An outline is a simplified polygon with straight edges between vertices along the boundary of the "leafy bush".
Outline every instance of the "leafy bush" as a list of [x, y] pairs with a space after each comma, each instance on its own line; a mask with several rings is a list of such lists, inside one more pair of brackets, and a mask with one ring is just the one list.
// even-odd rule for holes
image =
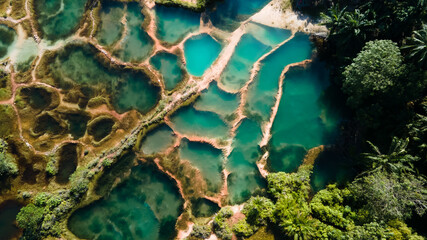
[[222, 239], [227, 240], [232, 238], [232, 231], [230, 227], [227, 222], [227, 219], [231, 217], [233, 215], [233, 211], [228, 207], [224, 207], [226, 208], [223, 208], [218, 212], [214, 218], [213, 224], [213, 228], [215, 233], [218, 237]]
[[249, 237], [254, 234], [254, 233], [257, 229], [257, 227], [252, 226], [246, 222], [246, 220], [242, 219], [244, 220], [241, 220], [235, 224], [233, 226], [233, 232], [239, 237]]
[[265, 226], [269, 220], [273, 219], [273, 215], [275, 208], [275, 206], [271, 200], [267, 198], [263, 197], [252, 197], [252, 198], [248, 200], [244, 207], [242, 211], [243, 214], [245, 214], [247, 222], [248, 222], [252, 225], [259, 226]]
[[17, 175], [18, 173], [18, 168], [16, 164], [12, 155], [7, 152], [8, 148], [8, 144], [2, 139], [0, 139], [0, 178], [3, 178]]
[[211, 234], [211, 228], [209, 226], [205, 225], [196, 225], [198, 224], [194, 225], [191, 234], [191, 236], [196, 238], [205, 239], [209, 238], [209, 237]]

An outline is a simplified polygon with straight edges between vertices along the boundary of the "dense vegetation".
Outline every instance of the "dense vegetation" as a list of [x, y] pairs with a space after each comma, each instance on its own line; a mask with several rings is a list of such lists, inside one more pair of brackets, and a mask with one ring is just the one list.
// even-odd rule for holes
[[[221, 212], [217, 214], [213, 223], [213, 231], [218, 234], [215, 226], [221, 226], [221, 233], [226, 229], [232, 229], [235, 235], [246, 239], [265, 226], [279, 238], [298, 239], [423, 239], [406, 223], [421, 222], [419, 226], [425, 225], [425, 212], [427, 208], [427, 182], [426, 177], [427, 155], [426, 148], [427, 112], [427, 27], [426, 23], [427, 1], [419, 0], [399, 0], [391, 1], [383, 0], [355, 1], [335, 0], [333, 1], [312, 1], [313, 5], [303, 9], [311, 13], [310, 8], [328, 9], [320, 14], [330, 32], [327, 38], [320, 41], [319, 50], [320, 57], [329, 62], [332, 67], [333, 88], [339, 89], [350, 110], [348, 120], [343, 127], [345, 152], [353, 158], [359, 173], [354, 180], [343, 186], [330, 185], [325, 189], [313, 194], [310, 185], [311, 166], [303, 166], [295, 173], [275, 173], [268, 176], [268, 196], [254, 196], [246, 202], [242, 211], [245, 217], [238, 222], [233, 224], [225, 219]], [[193, 236], [198, 236], [199, 227], [194, 229]], [[223, 220], [221, 224], [217, 224], [218, 218]], [[295, 8], [298, 1], [292, 1]], [[416, 231], [426, 231], [418, 227]]]

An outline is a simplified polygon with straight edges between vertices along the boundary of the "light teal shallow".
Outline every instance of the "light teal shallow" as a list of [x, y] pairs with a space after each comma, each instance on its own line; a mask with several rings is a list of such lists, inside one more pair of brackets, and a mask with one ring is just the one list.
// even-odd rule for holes
[[182, 68], [182, 64], [180, 59], [176, 55], [169, 53], [163, 52], [158, 53], [150, 59], [150, 63], [162, 74], [166, 90], [172, 91], [176, 87], [178, 83], [182, 81], [184, 76], [184, 71]]
[[36, 43], [33, 38], [28, 38], [23, 41], [23, 43], [18, 46], [18, 44], [15, 45], [14, 54], [10, 57], [13, 58], [14, 64], [14, 66], [17, 71], [22, 72], [27, 71], [31, 66], [31, 64], [37, 56], [38, 54], [38, 47]]
[[96, 51], [88, 46], [74, 46], [70, 45], [61, 51], [50, 66], [57, 85], [62, 88], [68, 89], [71, 83], [67, 83], [68, 79], [72, 80], [76, 83], [85, 86], [89, 86], [95, 89], [102, 89], [107, 88], [112, 95], [112, 101], [113, 105], [118, 112], [124, 112], [133, 109], [145, 113], [155, 106], [159, 98], [160, 88], [151, 84], [149, 78], [143, 72], [115, 71], [104, 66], [93, 57]]
[[275, 28], [252, 22], [248, 24], [247, 28], [247, 32], [263, 44], [272, 47], [274, 47], [280, 43], [281, 43], [290, 37], [291, 37], [292, 33], [290, 30]]
[[269, 120], [271, 109], [275, 102], [275, 97], [278, 91], [279, 79], [284, 68], [290, 64], [300, 62], [307, 59], [310, 59], [313, 47], [308, 35], [300, 33], [297, 33], [294, 38], [282, 46], [270, 55], [263, 61], [261, 63], [261, 69], [253, 83], [250, 87], [248, 93], [248, 98], [246, 108], [252, 115], [256, 115], [261, 121]]
[[97, 32], [96, 37], [101, 44], [107, 46], [111, 45], [119, 40], [124, 29], [124, 27], [121, 20], [125, 13], [124, 8], [125, 5], [121, 2], [107, 1], [103, 0], [101, 4], [102, 6], [100, 13], [100, 25]]
[[172, 130], [167, 126], [163, 125], [148, 133], [142, 142], [140, 150], [145, 154], [152, 154], [159, 153], [165, 151], [168, 147], [172, 146], [174, 142], [176, 137]]
[[140, 240], [173, 239], [175, 234], [175, 223], [182, 210], [183, 203], [178, 190], [167, 177], [149, 165], [139, 165], [132, 168], [130, 175], [121, 183], [106, 197], [86, 207], [77, 210], [70, 218], [68, 222], [68, 227], [77, 237], [87, 239], [105, 239], [120, 240], [131, 239]]
[[77, 28], [79, 24], [80, 20], [84, 13], [85, 5], [88, 0], [38, 0], [34, 2], [36, 15], [38, 16], [38, 22], [44, 35], [43, 38], [55, 41], [68, 36], [72, 34]]
[[202, 76], [207, 69], [208, 69], [218, 56], [221, 51], [221, 44], [219, 43], [208, 34], [201, 34], [193, 37], [187, 40], [184, 44], [184, 53], [186, 61], [186, 66], [189, 73], [193, 75], [198, 77]]
[[8, 57], [15, 44], [17, 39], [17, 35], [14, 29], [11, 28], [5, 25], [0, 24], [0, 60], [2, 60]]
[[[292, 171], [299, 165], [308, 149], [324, 144], [332, 144], [335, 138], [339, 121], [339, 115], [328, 109], [322, 102], [321, 96], [323, 92], [329, 84], [329, 73], [326, 69], [324, 64], [315, 62], [307, 68], [298, 68], [292, 69], [286, 74], [284, 84], [284, 91], [274, 123], [271, 130], [272, 136], [270, 144], [276, 154], [272, 154], [270, 158], [274, 171]], [[277, 167], [282, 164], [284, 167]], [[273, 163], [278, 161], [282, 163]]]
[[231, 94], [223, 91], [217, 86], [216, 82], [212, 82], [207, 90], [204, 90], [196, 102], [195, 101], [194, 107], [199, 110], [206, 111], [210, 111], [215, 113], [221, 116], [225, 120], [229, 119], [231, 116], [237, 109], [240, 103], [240, 97], [235, 94]]
[[196, 32], [199, 28], [200, 24], [200, 13], [196, 13], [196, 12], [179, 7], [171, 7], [156, 5], [155, 10], [157, 25], [157, 35], [159, 39], [165, 41], [169, 43], [175, 43], [181, 40], [188, 34], [192, 32]]
[[240, 41], [236, 47], [235, 51], [228, 64], [221, 76], [220, 81], [224, 88], [231, 92], [235, 92], [241, 89], [250, 78], [251, 73], [250, 72], [255, 62], [266, 53], [273, 48], [263, 44], [256, 39], [250, 34], [246, 34], [242, 36]]
[[127, 17], [126, 15], [128, 32], [120, 46], [122, 47], [113, 53], [113, 54], [122, 60], [127, 62], [131, 62], [135, 63], [140, 62], [149, 56], [153, 49], [154, 43], [150, 36], [146, 33], [142, 27], [143, 22], [145, 17], [142, 13], [142, 9], [138, 2], [132, 2], [127, 4]]
[[225, 122], [216, 114], [211, 112], [199, 111], [190, 106], [179, 110], [171, 117], [171, 121], [173, 125], [174, 130], [182, 134], [189, 136], [194, 136], [212, 138], [224, 139], [228, 138], [228, 134], [229, 128]]
[[239, 204], [249, 199], [251, 195], [265, 187], [265, 182], [259, 172], [256, 163], [260, 156], [260, 150], [258, 144], [262, 136], [261, 129], [257, 123], [249, 119], [245, 119], [238, 128], [233, 145], [234, 149], [228, 158], [228, 161], [226, 166], [227, 170], [231, 172], [227, 180], [230, 204]]
[[193, 166], [199, 169], [207, 183], [208, 190], [215, 193], [220, 191], [222, 184], [223, 155], [221, 150], [217, 149], [206, 143], [196, 142], [191, 142], [185, 139], [181, 142], [180, 151], [180, 156], [181, 160], [188, 160], [191, 164]]

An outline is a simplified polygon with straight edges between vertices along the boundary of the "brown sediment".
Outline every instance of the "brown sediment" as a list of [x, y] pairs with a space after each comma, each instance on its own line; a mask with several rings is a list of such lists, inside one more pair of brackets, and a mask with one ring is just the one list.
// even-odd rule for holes
[[263, 155], [260, 159], [256, 164], [259, 171], [262, 177], [265, 178], [267, 177], [269, 173], [267, 169], [266, 168], [267, 164], [267, 160], [269, 156], [269, 152], [268, 151], [263, 154]]
[[[221, 144], [221, 140], [216, 138], [203, 137], [199, 136], [183, 134], [180, 133], [175, 130], [174, 125], [170, 120], [168, 116], [164, 119], [166, 125], [168, 125], [172, 130], [176, 136], [180, 139], [185, 138], [193, 142], [199, 142], [206, 143], [217, 149], [219, 149], [223, 151], [226, 151], [226, 146], [230, 145], [228, 144], [224, 146], [224, 144]], [[231, 141], [227, 141], [227, 143], [229, 142]]]
[[315, 161], [322, 152], [325, 151], [326, 146], [322, 145], [315, 147], [310, 149], [305, 156], [303, 161], [302, 165], [312, 165], [316, 162]]
[[187, 208], [188, 204], [189, 204], [187, 199], [186, 198], [184, 193], [184, 189], [182, 185], [181, 181], [180, 181], [171, 173], [167, 170], [166, 170], [162, 167], [160, 163], [160, 159], [156, 158], [153, 162], [154, 162], [158, 169], [162, 172], [166, 174], [172, 179], [176, 182], [177, 187], [179, 190], [181, 197], [185, 200], [183, 208]]
[[300, 66], [305, 66], [313, 60], [309, 59], [301, 62], [290, 64], [285, 67], [281, 74], [279, 81], [278, 91], [275, 97], [276, 101], [274, 105], [271, 110], [271, 113], [269, 121], [263, 124], [262, 129], [263, 137], [259, 145], [261, 148], [267, 145], [268, 142], [271, 136], [271, 129], [277, 113], [280, 103], [281, 98], [283, 94], [283, 83], [285, 78], [285, 74], [288, 72], [291, 67]]

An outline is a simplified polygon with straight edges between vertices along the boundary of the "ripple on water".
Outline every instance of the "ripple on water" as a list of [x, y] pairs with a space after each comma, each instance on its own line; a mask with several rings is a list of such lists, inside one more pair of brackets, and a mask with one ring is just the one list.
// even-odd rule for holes
[[184, 53], [188, 72], [193, 75], [199, 77], [203, 75], [205, 71], [209, 68], [218, 56], [221, 50], [221, 44], [214, 39], [208, 34], [202, 34], [189, 38], [184, 44]]
[[182, 210], [183, 202], [177, 188], [172, 183], [170, 179], [150, 165], [139, 165], [131, 168], [131, 174], [120, 183], [117, 187], [113, 189], [109, 195], [98, 201], [73, 213], [68, 222], [68, 227], [77, 237], [87, 239], [110, 239], [119, 240], [131, 239], [140, 240], [173, 239], [176, 233], [175, 226], [176, 221]]

